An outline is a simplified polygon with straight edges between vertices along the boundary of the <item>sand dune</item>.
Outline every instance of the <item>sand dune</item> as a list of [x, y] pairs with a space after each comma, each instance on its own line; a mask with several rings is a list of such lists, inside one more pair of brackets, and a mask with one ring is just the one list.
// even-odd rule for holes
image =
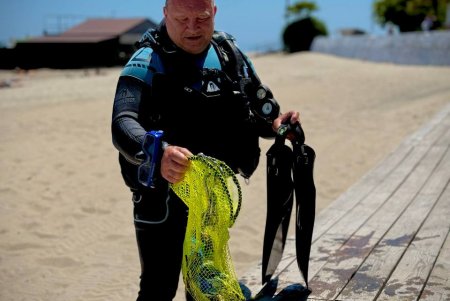
[[[38, 70], [23, 74], [10, 71], [0, 71], [0, 81], [7, 80], [11, 85], [0, 90], [0, 300], [86, 300], [135, 300], [139, 273], [139, 261], [134, 236], [131, 198], [121, 179], [116, 152], [111, 143], [110, 124], [113, 97], [120, 67], [98, 70]], [[450, 67], [402, 66], [364, 62], [311, 53], [301, 53], [292, 55], [273, 54], [254, 58], [254, 63], [262, 80], [270, 86], [283, 109], [300, 110], [307, 141], [317, 152], [315, 175], [317, 190], [318, 211], [325, 207], [394, 149], [404, 137], [418, 128], [446, 104], [450, 102]], [[261, 257], [265, 215], [265, 154], [272, 141], [261, 140], [262, 154], [260, 166], [248, 186], [241, 181], [244, 194], [243, 208], [235, 226], [231, 231], [230, 247], [238, 276], [257, 264]], [[181, 292], [176, 300], [183, 300]]]

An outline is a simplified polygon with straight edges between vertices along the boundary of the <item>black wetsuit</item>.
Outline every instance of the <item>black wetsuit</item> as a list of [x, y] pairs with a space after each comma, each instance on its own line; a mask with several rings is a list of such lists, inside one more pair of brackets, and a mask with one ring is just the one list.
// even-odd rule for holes
[[225, 161], [235, 172], [245, 170], [247, 175], [251, 174], [258, 164], [259, 156], [258, 138], [271, 130], [271, 124], [258, 122], [250, 111], [248, 100], [237, 92], [243, 88], [240, 82], [234, 79], [235, 75], [227, 69], [224, 59], [224, 50], [212, 41], [211, 45], [202, 54], [190, 55], [180, 50], [171, 43], [163, 26], [157, 31], [150, 32], [142, 43], [143, 47], [136, 52], [124, 69], [118, 81], [112, 117], [112, 131], [113, 143], [119, 151], [119, 160], [123, 177], [133, 194], [134, 220], [142, 270], [138, 300], [172, 300], [175, 296], [181, 268], [183, 242], [187, 220], [187, 209], [183, 202], [168, 188], [168, 183], [160, 177], [157, 187], [152, 189], [140, 185], [137, 179], [137, 169], [142, 160], [141, 143], [146, 132], [152, 130], [164, 130], [164, 140], [170, 144], [188, 148], [193, 154], [201, 152]]

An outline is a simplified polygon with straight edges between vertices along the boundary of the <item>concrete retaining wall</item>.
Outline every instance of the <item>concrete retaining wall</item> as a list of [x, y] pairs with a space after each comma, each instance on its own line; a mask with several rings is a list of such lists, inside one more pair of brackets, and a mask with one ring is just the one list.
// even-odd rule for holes
[[318, 37], [312, 42], [311, 51], [331, 54], [340, 56], [379, 62], [388, 62], [397, 64], [420, 65], [443, 65], [450, 66], [450, 30], [445, 31], [417, 32], [400, 34], [388, 36], [371, 36], [367, 35], [357, 36], [327, 37]]

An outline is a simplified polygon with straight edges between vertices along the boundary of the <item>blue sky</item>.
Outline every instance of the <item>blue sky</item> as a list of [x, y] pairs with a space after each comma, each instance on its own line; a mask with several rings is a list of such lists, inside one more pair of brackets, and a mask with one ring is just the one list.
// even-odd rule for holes
[[[42, 34], [44, 29], [54, 31], [77, 23], [89, 17], [147, 17], [157, 22], [161, 19], [164, 0], [65, 0], [0, 0], [0, 43], [9, 43], [13, 39], [22, 39], [28, 36], [37, 36]], [[216, 19], [216, 28], [233, 34], [242, 48], [247, 51], [256, 50], [264, 50], [279, 47], [280, 43], [280, 35], [285, 24], [284, 17], [285, 0], [215, 0], [219, 10]], [[320, 10], [312, 14], [325, 22], [331, 35], [336, 35], [341, 28], [355, 27], [362, 29], [371, 34], [379, 35], [384, 32], [372, 19], [372, 0], [316, 0]], [[289, 1], [294, 4], [294, 0]]]

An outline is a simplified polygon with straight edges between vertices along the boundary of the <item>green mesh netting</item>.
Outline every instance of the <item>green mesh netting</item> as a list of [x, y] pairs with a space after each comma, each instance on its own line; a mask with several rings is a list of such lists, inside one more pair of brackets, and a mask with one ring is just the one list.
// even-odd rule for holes
[[171, 185], [172, 189], [185, 203], [189, 209], [187, 228], [184, 241], [182, 266], [183, 278], [186, 288], [196, 301], [222, 300], [226, 301], [245, 300], [239, 285], [232, 262], [228, 246], [229, 234], [228, 229], [234, 224], [239, 212], [242, 198], [240, 185], [233, 171], [223, 162], [214, 158], [203, 155], [197, 155], [189, 158], [191, 164], [183, 181]]

